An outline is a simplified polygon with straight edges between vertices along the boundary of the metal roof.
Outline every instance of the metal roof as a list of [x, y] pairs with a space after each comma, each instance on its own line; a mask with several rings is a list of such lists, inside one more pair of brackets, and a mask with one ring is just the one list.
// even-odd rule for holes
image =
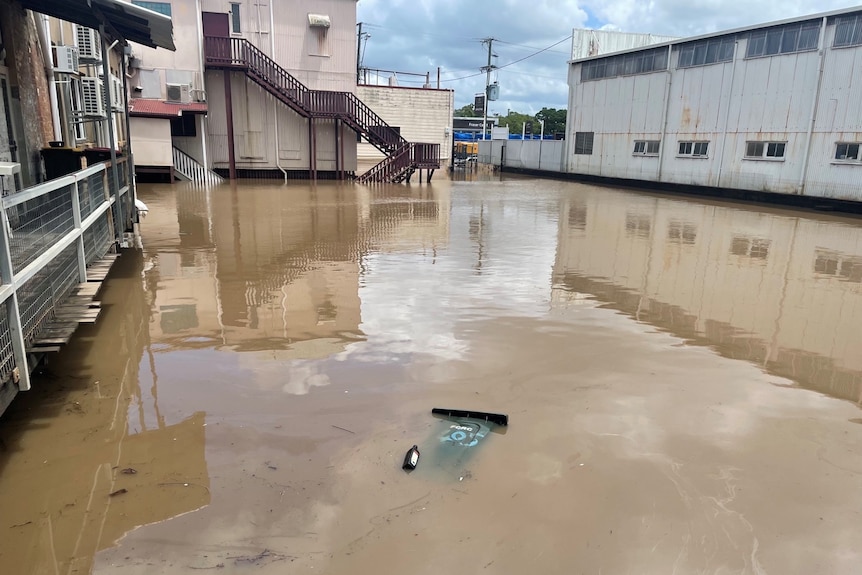
[[172, 51], [176, 50], [173, 38], [172, 21], [170, 17], [118, 0], [19, 0], [20, 4], [27, 9], [63, 20], [96, 29], [104, 23], [108, 35], [115, 40], [127, 40], [153, 48], [161, 47]]
[[725, 36], [729, 36], [782, 25], [810, 21], [862, 12], [862, 6], [856, 6], [851, 8], [846, 8], [764, 23], [684, 38], [667, 42], [648, 45], [642, 47], [623, 50], [617, 52], [602, 54], [585, 58], [569, 60], [568, 64], [575, 64], [590, 60], [596, 60], [620, 54], [637, 52], [657, 48], [680, 45], [700, 40]]
[[135, 117], [167, 118], [180, 117], [183, 113], [202, 114], [207, 113], [207, 104], [195, 102], [183, 104], [151, 99], [130, 99], [129, 115]]

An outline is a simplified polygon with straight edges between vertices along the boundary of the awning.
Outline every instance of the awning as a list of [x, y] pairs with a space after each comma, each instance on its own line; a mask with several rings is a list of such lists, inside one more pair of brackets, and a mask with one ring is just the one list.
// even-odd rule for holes
[[129, 111], [129, 115], [133, 117], [168, 118], [173, 118], [178, 117], [185, 113], [194, 114], [207, 114], [207, 104], [202, 102], [180, 103], [167, 102], [153, 99], [130, 99]]
[[176, 50], [172, 33], [172, 21], [170, 17], [118, 0], [18, 0], [24, 8], [63, 20], [96, 29], [103, 23], [106, 28], [107, 35], [114, 40], [127, 40], [153, 48], [165, 48], [172, 51]]

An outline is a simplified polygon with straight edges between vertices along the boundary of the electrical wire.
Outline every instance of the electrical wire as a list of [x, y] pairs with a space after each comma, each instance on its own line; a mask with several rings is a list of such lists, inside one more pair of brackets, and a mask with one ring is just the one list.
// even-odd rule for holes
[[537, 51], [517, 60], [508, 63], [497, 67], [498, 71], [499, 70], [523, 61], [530, 58], [547, 51], [556, 46], [572, 38], [571, 33], [570, 35], [557, 42], [546, 48]]
[[[541, 49], [521, 58], [495, 68], [495, 70], [503, 69], [533, 57], [547, 51], [556, 46], [572, 38], [572, 34], [545, 48]], [[485, 72], [479, 72], [477, 73], [456, 78], [441, 80], [441, 82], [452, 82], [482, 75]]]
[[[509, 42], [502, 40], [496, 40], [498, 43], [519, 48], [533, 50], [541, 50], [535, 47]], [[547, 51], [558, 54], [565, 55], [569, 56], [569, 53], [557, 50], [547, 50]], [[570, 35], [567, 39], [571, 38]]]

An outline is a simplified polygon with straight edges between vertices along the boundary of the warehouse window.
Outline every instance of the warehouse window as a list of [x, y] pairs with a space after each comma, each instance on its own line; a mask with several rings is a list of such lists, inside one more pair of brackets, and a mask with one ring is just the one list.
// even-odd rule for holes
[[667, 69], [667, 48], [657, 48], [659, 49], [646, 50], [588, 61], [581, 64], [581, 82], [621, 76], [648, 73]]
[[835, 35], [833, 47], [840, 47], [853, 46], [862, 44], [862, 15], [857, 14], [852, 16], [845, 16], [837, 18]]
[[231, 23], [231, 30], [233, 34], [240, 34], [241, 32], [240, 3], [231, 3], [230, 6], [231, 11], [230, 15]]
[[747, 159], [769, 159], [774, 160], [783, 159], [785, 155], [786, 142], [747, 141], [744, 158]]
[[155, 2], [139, 0], [132, 0], [132, 4], [167, 16], [171, 16], [171, 4], [168, 2]]
[[575, 148], [574, 153], [577, 155], [592, 155], [593, 151], [594, 137], [594, 132], [575, 132]]
[[855, 162], [860, 161], [860, 143], [837, 143], [836, 146], [835, 160], [849, 162]]
[[793, 24], [752, 32], [749, 36], [746, 55], [747, 58], [784, 54], [817, 49], [820, 30], [820, 23], [816, 22]]
[[646, 156], [657, 156], [659, 152], [660, 142], [659, 140], [635, 140], [634, 143], [633, 155]]
[[706, 65], [721, 62], [733, 61], [734, 51], [735, 37], [724, 37], [715, 39], [705, 40], [684, 45], [680, 49], [679, 53], [678, 68]]
[[678, 156], [685, 157], [694, 157], [703, 158], [708, 157], [708, 151], [709, 141], [679, 141]]

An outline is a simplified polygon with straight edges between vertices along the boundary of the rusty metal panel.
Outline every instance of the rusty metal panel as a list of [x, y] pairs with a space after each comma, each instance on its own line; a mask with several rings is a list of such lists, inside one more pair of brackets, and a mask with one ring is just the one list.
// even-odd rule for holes
[[675, 37], [636, 33], [630, 33], [606, 30], [573, 29], [572, 58], [574, 60], [602, 54], [606, 54], [622, 50], [630, 49], [675, 40]]

